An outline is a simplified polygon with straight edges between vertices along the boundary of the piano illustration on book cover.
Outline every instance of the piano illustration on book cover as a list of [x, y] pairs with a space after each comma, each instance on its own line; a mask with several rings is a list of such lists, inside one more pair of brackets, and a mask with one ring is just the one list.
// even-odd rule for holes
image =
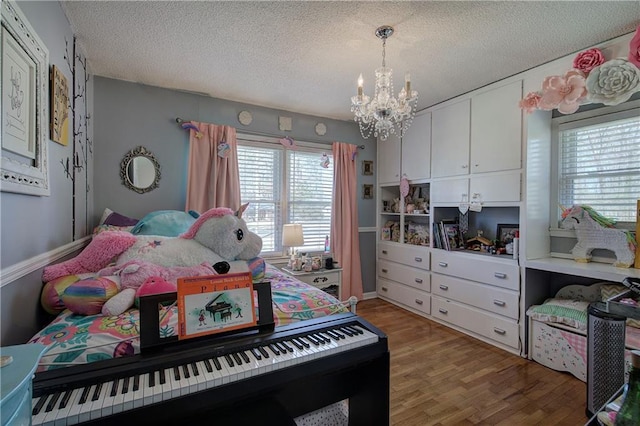
[[178, 292], [179, 338], [184, 339], [249, 327], [256, 325], [256, 318], [254, 306], [253, 285], [250, 273], [233, 274], [186, 278], [178, 279]]

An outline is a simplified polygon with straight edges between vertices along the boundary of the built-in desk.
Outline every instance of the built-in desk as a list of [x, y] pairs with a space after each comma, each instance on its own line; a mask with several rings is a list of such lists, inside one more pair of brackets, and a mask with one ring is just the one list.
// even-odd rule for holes
[[[520, 314], [520, 321], [521, 335], [525, 337], [523, 342], [528, 342], [528, 324], [526, 312], [530, 306], [543, 303], [546, 299], [554, 296], [559, 289], [567, 285], [574, 284], [588, 285], [596, 282], [607, 281], [621, 284], [624, 277], [640, 277], [640, 269], [630, 268], [619, 268], [609, 264], [592, 262], [586, 263], [577, 262], [572, 259], [550, 258], [521, 259], [521, 270], [522, 280]], [[528, 352], [528, 347], [524, 352], [525, 357]]]

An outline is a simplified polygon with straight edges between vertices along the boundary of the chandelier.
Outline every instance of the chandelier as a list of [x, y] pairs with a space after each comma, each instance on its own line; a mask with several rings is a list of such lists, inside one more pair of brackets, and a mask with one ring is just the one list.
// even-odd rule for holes
[[393, 34], [394, 30], [392, 26], [381, 26], [375, 30], [376, 36], [382, 40], [382, 67], [375, 69], [376, 81], [373, 99], [363, 94], [363, 78], [361, 73], [358, 79], [357, 95], [351, 98], [351, 110], [355, 115], [354, 119], [359, 125], [360, 131], [363, 138], [369, 138], [371, 134], [384, 140], [397, 131], [402, 137], [410, 125], [415, 115], [418, 95], [417, 91], [411, 90], [410, 75], [405, 73], [405, 85], [399, 93], [397, 100], [394, 96], [393, 91], [392, 69], [386, 67], [385, 54], [386, 40]]

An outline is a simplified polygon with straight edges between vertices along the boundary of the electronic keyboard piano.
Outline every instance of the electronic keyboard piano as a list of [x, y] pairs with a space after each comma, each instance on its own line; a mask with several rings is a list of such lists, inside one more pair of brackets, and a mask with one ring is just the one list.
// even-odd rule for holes
[[243, 333], [194, 342], [186, 340], [176, 345], [148, 353], [36, 373], [33, 384], [32, 425], [107, 424], [184, 424], [188, 421], [232, 422], [236, 424], [279, 425], [295, 424], [293, 418], [347, 398], [349, 398], [349, 425], [389, 425], [389, 354], [386, 336], [373, 325], [350, 312], [318, 318], [287, 325], [268, 333]]

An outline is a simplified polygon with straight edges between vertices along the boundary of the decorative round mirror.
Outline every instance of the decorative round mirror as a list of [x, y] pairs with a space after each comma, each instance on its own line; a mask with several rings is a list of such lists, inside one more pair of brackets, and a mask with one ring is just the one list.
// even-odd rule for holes
[[122, 160], [120, 174], [124, 185], [128, 188], [139, 193], [143, 193], [148, 192], [156, 188], [160, 179], [160, 166], [154, 155], [141, 145], [126, 154]]

